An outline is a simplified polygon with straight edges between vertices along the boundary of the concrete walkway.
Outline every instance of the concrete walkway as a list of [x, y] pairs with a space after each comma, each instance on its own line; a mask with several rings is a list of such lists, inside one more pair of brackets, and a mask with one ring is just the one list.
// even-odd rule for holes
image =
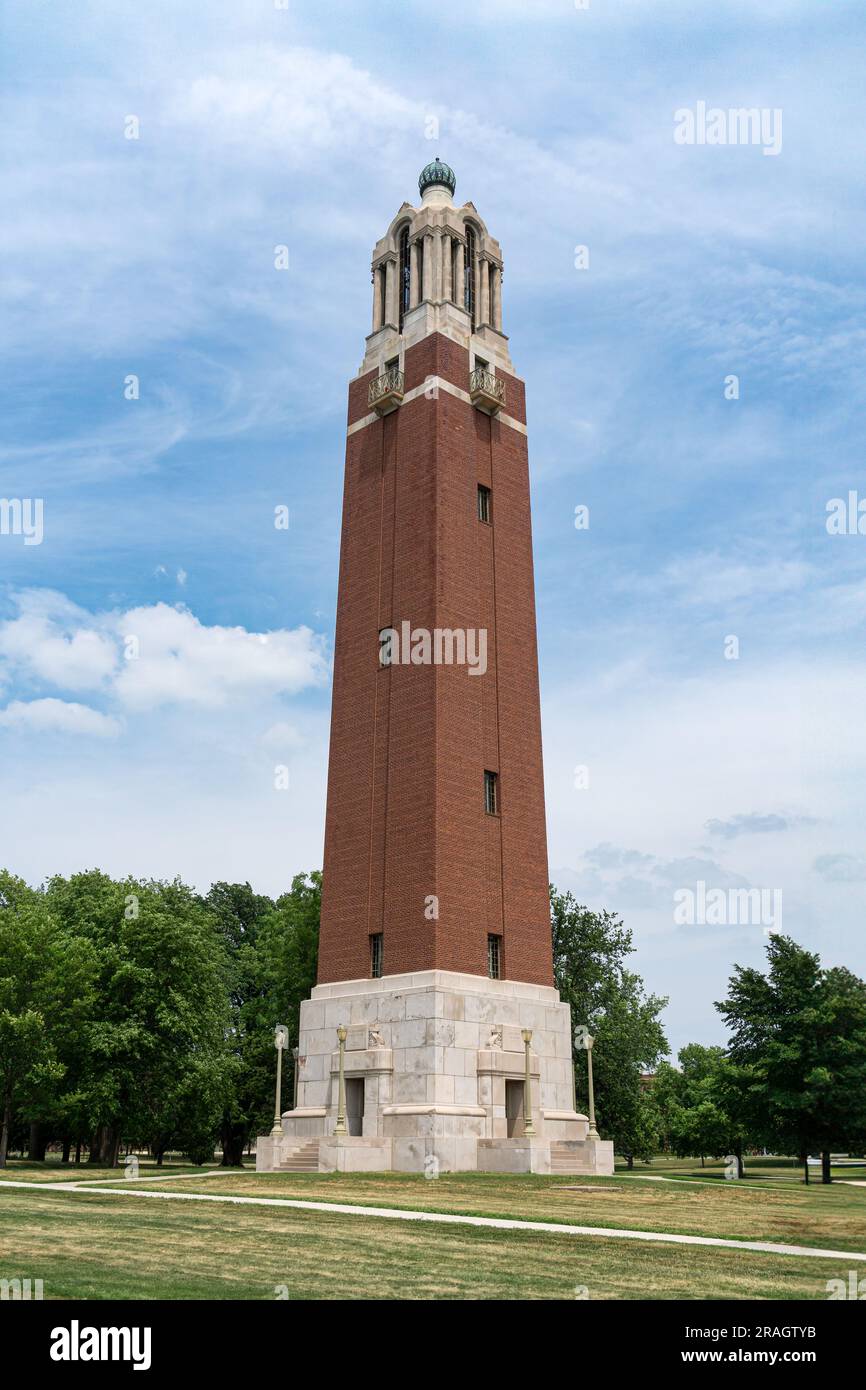
[[137, 1189], [131, 1185], [114, 1187], [63, 1183], [33, 1183], [16, 1180], [0, 1180], [0, 1191], [5, 1187], [55, 1192], [88, 1193], [101, 1196], [113, 1195], [164, 1200], [210, 1202], [238, 1205], [254, 1205], [313, 1211], [326, 1214], [335, 1214], [403, 1221], [412, 1221], [524, 1232], [529, 1231], [544, 1233], [722, 1248], [792, 1256], [866, 1262], [866, 1253], [827, 1249], [760, 1241], [752, 1241], [635, 1230], [608, 1228], [538, 1221], [483, 1217], [282, 1198], [254, 1197], [173, 1192]]

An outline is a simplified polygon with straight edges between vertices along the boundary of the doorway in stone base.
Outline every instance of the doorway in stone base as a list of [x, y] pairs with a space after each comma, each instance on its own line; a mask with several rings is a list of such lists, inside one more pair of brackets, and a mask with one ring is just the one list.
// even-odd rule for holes
[[520, 1080], [512, 1080], [506, 1079], [505, 1083], [506, 1137], [518, 1137], [524, 1135], [524, 1082]]
[[348, 1134], [361, 1136], [363, 1128], [364, 1102], [364, 1078], [347, 1078], [345, 1082], [346, 1092], [346, 1115]]

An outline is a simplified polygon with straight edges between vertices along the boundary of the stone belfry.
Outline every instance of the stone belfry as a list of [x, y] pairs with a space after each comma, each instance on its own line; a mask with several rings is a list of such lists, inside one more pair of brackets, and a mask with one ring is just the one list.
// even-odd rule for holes
[[454, 205], [454, 172], [437, 159], [421, 172], [419, 207], [404, 203], [374, 250], [372, 328], [358, 375], [350, 383], [336, 636], [318, 984], [301, 1011], [296, 1104], [258, 1145], [259, 1168], [404, 1169], [612, 1172], [612, 1151], [574, 1110], [569, 1011], [553, 988], [524, 386], [515, 373], [502, 325], [502, 252], [472, 204]]

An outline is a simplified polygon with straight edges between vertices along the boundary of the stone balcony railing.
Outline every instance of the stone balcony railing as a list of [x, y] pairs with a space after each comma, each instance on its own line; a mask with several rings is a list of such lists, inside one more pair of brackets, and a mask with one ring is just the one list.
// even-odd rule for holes
[[368, 394], [368, 405], [380, 415], [384, 415], [395, 409], [401, 404], [404, 394], [404, 373], [396, 368], [391, 368], [370, 383]]
[[471, 372], [469, 392], [472, 404], [489, 414], [495, 414], [505, 403], [505, 383], [486, 368], [477, 368]]

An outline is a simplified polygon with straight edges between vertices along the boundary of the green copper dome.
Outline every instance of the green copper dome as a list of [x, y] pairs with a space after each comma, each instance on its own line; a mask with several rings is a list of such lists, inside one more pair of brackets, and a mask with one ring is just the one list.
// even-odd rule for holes
[[446, 164], [440, 161], [438, 157], [423, 169], [419, 178], [419, 190], [422, 195], [429, 186], [440, 185], [446, 187], [453, 197], [456, 185], [456, 178], [452, 169]]

